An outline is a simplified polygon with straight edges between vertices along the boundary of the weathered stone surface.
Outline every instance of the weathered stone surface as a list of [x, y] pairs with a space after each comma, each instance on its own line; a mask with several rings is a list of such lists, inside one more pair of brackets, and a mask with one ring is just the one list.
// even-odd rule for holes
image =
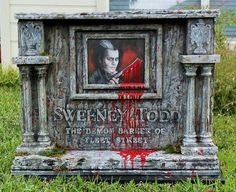
[[36, 64], [34, 65], [41, 64], [48, 64], [52, 63], [52, 58], [49, 56], [20, 56], [18, 57], [14, 57], [12, 60], [13, 63], [18, 65], [31, 64]]
[[[209, 143], [206, 144], [199, 144], [195, 146], [185, 147], [187, 146], [182, 146], [181, 149], [181, 153], [185, 155], [192, 156], [203, 155], [201, 156], [213, 155], [217, 155], [218, 149], [217, 147], [212, 144], [214, 143], [209, 144]], [[206, 145], [208, 144], [208, 146]]]
[[181, 55], [180, 58], [180, 62], [182, 63], [186, 63], [201, 64], [218, 63], [220, 62], [220, 55]]
[[174, 18], [172, 19], [187, 18], [214, 18], [219, 15], [219, 10], [160, 10], [154, 11], [156, 10], [152, 10], [144, 11], [146, 10], [141, 10], [139, 11], [125, 11], [119, 12], [89, 13], [90, 12], [72, 14], [58, 13], [43, 14], [33, 13], [20, 13], [16, 14], [16, 18], [19, 19], [39, 20], [44, 19], [96, 19], [94, 20], [101, 19], [160, 19], [164, 18], [167, 19]]
[[28, 21], [30, 22], [23, 22], [19, 23], [19, 32], [20, 30], [19, 37], [19, 55], [26, 56], [34, 56], [42, 54], [44, 49], [44, 34], [43, 23], [41, 22], [32, 22]]
[[[194, 178], [198, 175], [202, 179], [216, 179], [220, 177], [219, 165], [217, 157], [217, 148], [212, 141], [212, 113], [213, 73], [214, 63], [219, 62], [219, 56], [214, 54], [214, 18], [219, 11], [189, 10], [191, 11], [158, 11], [110, 13], [48, 14], [18, 14], [19, 26], [41, 26], [32, 29], [36, 33], [38, 49], [27, 51], [24, 46], [26, 40], [19, 42], [22, 56], [12, 59], [20, 67], [22, 86], [23, 144], [18, 147], [12, 170], [14, 174], [49, 176], [62, 175], [71, 175], [115, 177], [127, 180], [131, 178], [136, 180], [149, 178], [167, 181]], [[96, 47], [106, 44], [113, 53], [118, 55], [115, 78], [118, 74], [122, 74], [122, 81], [115, 84], [103, 83], [91, 82], [90, 78], [97, 70], [96, 57], [99, 63], [105, 59], [96, 54]], [[67, 153], [51, 157], [43, 156], [41, 152], [48, 149], [55, 150], [59, 147], [64, 149]], [[179, 154], [167, 154], [168, 148], [172, 148]], [[19, 34], [23, 33], [20, 27]]]
[[188, 20], [187, 25], [188, 31], [187, 29], [186, 47], [186, 51], [188, 55], [192, 55], [194, 54], [199, 55], [201, 54], [210, 55], [214, 53], [214, 44], [211, 43], [214, 41], [214, 20], [210, 19], [204, 19], [198, 18], [200, 19], [192, 19]]
[[[219, 168], [218, 161], [216, 156], [209, 156], [205, 157], [203, 153], [199, 152], [199, 153], [191, 156], [176, 154], [167, 154], [162, 151], [149, 151], [149, 154], [144, 157], [142, 156], [146, 151], [140, 152], [139, 154], [129, 157], [128, 151], [80, 151], [74, 150], [66, 152], [66, 154], [55, 158], [37, 155], [30, 155], [16, 158], [16, 163], [14, 163], [14, 169], [18, 169], [21, 165], [25, 165], [25, 169], [33, 169], [37, 170], [40, 165], [40, 170], [52, 169], [55, 167], [48, 167], [48, 165], [43, 163], [45, 160], [48, 161], [50, 160], [55, 162], [55, 166], [61, 167], [64, 165], [67, 170], [85, 169], [97, 169], [101, 170], [112, 169], [153, 169], [151, 170], [158, 169], [168, 170], [173, 169], [180, 170], [178, 169], [189, 170], [196, 169], [210, 170]], [[127, 152], [127, 158], [124, 157]], [[31, 162], [32, 163], [26, 163], [24, 162]], [[33, 162], [37, 162], [36, 165]], [[207, 165], [204, 164], [207, 162]]]
[[65, 155], [55, 158], [45, 157], [36, 155], [32, 155], [21, 157], [16, 157], [14, 161], [13, 173], [16, 175], [37, 175], [44, 176], [69, 175], [93, 176], [110, 177], [117, 178], [121, 180], [125, 180], [125, 177], [133, 176], [136, 180], [144, 180], [148, 178], [154, 180], [163, 181], [161, 180], [170, 181], [187, 179], [196, 179], [197, 175], [202, 179], [219, 179], [219, 164], [216, 156], [207, 157], [203, 155], [185, 156], [177, 154], [166, 154], [162, 152], [154, 152], [147, 156], [145, 158], [139, 155], [125, 158], [121, 156], [119, 151], [116, 152], [112, 151], [68, 151]]

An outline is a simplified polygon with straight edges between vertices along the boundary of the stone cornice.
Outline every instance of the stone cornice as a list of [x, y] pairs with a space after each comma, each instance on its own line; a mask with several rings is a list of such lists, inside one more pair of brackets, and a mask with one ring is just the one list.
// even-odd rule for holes
[[20, 56], [16, 57], [13, 57], [12, 61], [14, 64], [21, 65], [29, 64], [33, 65], [42, 64], [48, 64], [52, 63], [52, 58], [49, 56]]
[[91, 13], [87, 12], [75, 13], [76, 14], [58, 13], [51, 13], [47, 14], [43, 13], [17, 13], [15, 16], [16, 19], [25, 20], [49, 20], [54, 19], [63, 20], [76, 19], [89, 20], [94, 19], [92, 20], [108, 19], [106, 20], [115, 19], [123, 19], [121, 20], [128, 19], [167, 19], [188, 18], [213, 18], [218, 16], [219, 14], [219, 10], [215, 9], [211, 9], [213, 10], [144, 10], [126, 11], [122, 11], [116, 12], [118, 11], [110, 12], [95, 12]]

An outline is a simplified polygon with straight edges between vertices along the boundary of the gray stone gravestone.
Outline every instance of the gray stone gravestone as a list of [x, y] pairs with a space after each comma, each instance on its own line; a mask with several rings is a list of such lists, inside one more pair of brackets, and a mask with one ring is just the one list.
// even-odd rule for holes
[[220, 56], [214, 54], [214, 20], [219, 12], [215, 10], [197, 10], [181, 11], [159, 11], [104, 13], [56, 14], [16, 14], [19, 21], [19, 57], [13, 58], [14, 63], [18, 65], [21, 77], [22, 143], [17, 149], [12, 169], [13, 175], [22, 175], [55, 176], [60, 174], [69, 176], [78, 174], [85, 177], [96, 176], [107, 178], [146, 180], [172, 181], [198, 177], [208, 180], [218, 179], [220, 175], [219, 163], [217, 156], [217, 149], [212, 140], [212, 128], [213, 78], [214, 64], [219, 62]]

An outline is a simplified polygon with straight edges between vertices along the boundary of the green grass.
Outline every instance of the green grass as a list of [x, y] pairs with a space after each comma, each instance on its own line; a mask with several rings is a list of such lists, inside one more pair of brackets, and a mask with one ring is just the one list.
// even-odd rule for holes
[[218, 115], [214, 117], [215, 123], [214, 141], [219, 146], [219, 157], [222, 169], [226, 182], [224, 185], [217, 181], [216, 183], [209, 185], [205, 185], [198, 181], [194, 184], [190, 183], [189, 181], [179, 182], [173, 185], [169, 184], [147, 183], [145, 182], [137, 184], [131, 181], [125, 184], [121, 184], [117, 182], [110, 184], [106, 182], [86, 181], [82, 180], [79, 176], [73, 177], [68, 181], [60, 177], [50, 181], [42, 181], [35, 177], [28, 179], [21, 177], [15, 177], [11, 176], [11, 167], [15, 152], [16, 147], [21, 143], [20, 113], [19, 94], [19, 88], [15, 87], [0, 86], [0, 123], [0, 191], [8, 192], [17, 191], [70, 191], [108, 191], [106, 192], [115, 191], [123, 192], [134, 191], [167, 191], [165, 192], [174, 191], [196, 191], [209, 192], [236, 191], [236, 152], [235, 154], [236, 144], [235, 138], [236, 136], [236, 115], [226, 116]]
[[4, 70], [2, 68], [0, 63], [0, 86], [13, 86], [18, 85], [19, 81], [19, 75], [18, 70], [17, 68], [9, 67], [8, 69]]
[[235, 60], [236, 62], [236, 56], [235, 52], [230, 52], [226, 51], [228, 52], [221, 52], [221, 63], [216, 65], [215, 82], [214, 102], [215, 106], [214, 111], [218, 114], [235, 114], [236, 112], [236, 65]]

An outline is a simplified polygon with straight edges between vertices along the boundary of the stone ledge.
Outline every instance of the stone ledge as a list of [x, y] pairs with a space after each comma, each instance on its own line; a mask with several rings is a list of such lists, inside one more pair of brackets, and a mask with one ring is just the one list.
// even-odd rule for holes
[[204, 64], [219, 63], [220, 61], [220, 55], [180, 55], [179, 58], [181, 63], [192, 64]]
[[195, 146], [197, 147], [193, 146], [181, 146], [181, 152], [183, 155], [198, 156], [198, 155], [203, 156], [208, 156], [217, 155], [218, 151], [218, 146], [217, 148], [214, 144], [213, 146]]
[[48, 64], [52, 63], [52, 58], [49, 56], [20, 56], [16, 57], [13, 57], [12, 60], [13, 63], [19, 65], [37, 65]]
[[110, 170], [92, 170], [94, 171], [86, 170], [75, 170], [56, 172], [57, 171], [39, 170], [38, 171], [32, 170], [12, 170], [12, 174], [16, 176], [23, 175], [27, 177], [33, 176], [37, 176], [43, 179], [51, 179], [57, 176], [65, 176], [67, 177], [80, 175], [82, 178], [90, 180], [97, 179], [101, 180], [115, 182], [113, 181], [125, 182], [129, 182], [131, 179], [137, 182], [144, 181], [142, 182], [152, 181], [150, 182], [158, 181], [158, 183], [169, 182], [176, 182], [186, 180], [191, 180], [193, 183], [196, 179], [200, 179], [203, 182], [208, 184], [217, 180], [218, 180], [224, 183], [224, 179], [221, 176], [219, 170], [174, 170], [165, 171], [157, 170], [149, 170], [144, 172], [143, 170], [131, 170], [127, 171], [121, 170], [116, 170], [116, 174], [114, 174], [114, 170], [108, 171]]
[[102, 13], [96, 12], [91, 13], [87, 12], [77, 13], [73, 14], [57, 13], [51, 13], [47, 14], [39, 13], [17, 13], [15, 16], [16, 19], [43, 20], [46, 19], [79, 19], [87, 20], [85, 19], [109, 19], [107, 20], [114, 19], [161, 19], [168, 18], [166, 19], [188, 18], [214, 18], [218, 16], [219, 14], [219, 10], [215, 9], [211, 9], [213, 10], [144, 10], [128, 11], [100, 12]]
[[17, 147], [16, 150], [16, 157], [18, 153], [19, 154], [25, 154], [36, 155], [40, 153], [42, 151], [55, 148], [55, 144], [49, 145], [51, 146], [46, 146], [46, 147], [41, 145], [37, 142], [33, 142], [35, 143], [32, 143], [27, 146], [23, 144]]
[[216, 156], [205, 156], [199, 155], [191, 156], [187, 156], [179, 154], [167, 154], [162, 151], [151, 152], [150, 154], [146, 154], [146, 157], [143, 152], [134, 156], [130, 153], [125, 153], [121, 151], [79, 151], [71, 150], [66, 152], [66, 154], [60, 155], [56, 157], [50, 157], [39, 155], [28, 155], [16, 156], [14, 161], [13, 170], [51, 170], [51, 171], [63, 169], [70, 170], [91, 170], [89, 171], [98, 170], [121, 170], [125, 171], [134, 170], [143, 170], [144, 172], [147, 170], [160, 170], [164, 171], [171, 170], [219, 170], [219, 164]]

